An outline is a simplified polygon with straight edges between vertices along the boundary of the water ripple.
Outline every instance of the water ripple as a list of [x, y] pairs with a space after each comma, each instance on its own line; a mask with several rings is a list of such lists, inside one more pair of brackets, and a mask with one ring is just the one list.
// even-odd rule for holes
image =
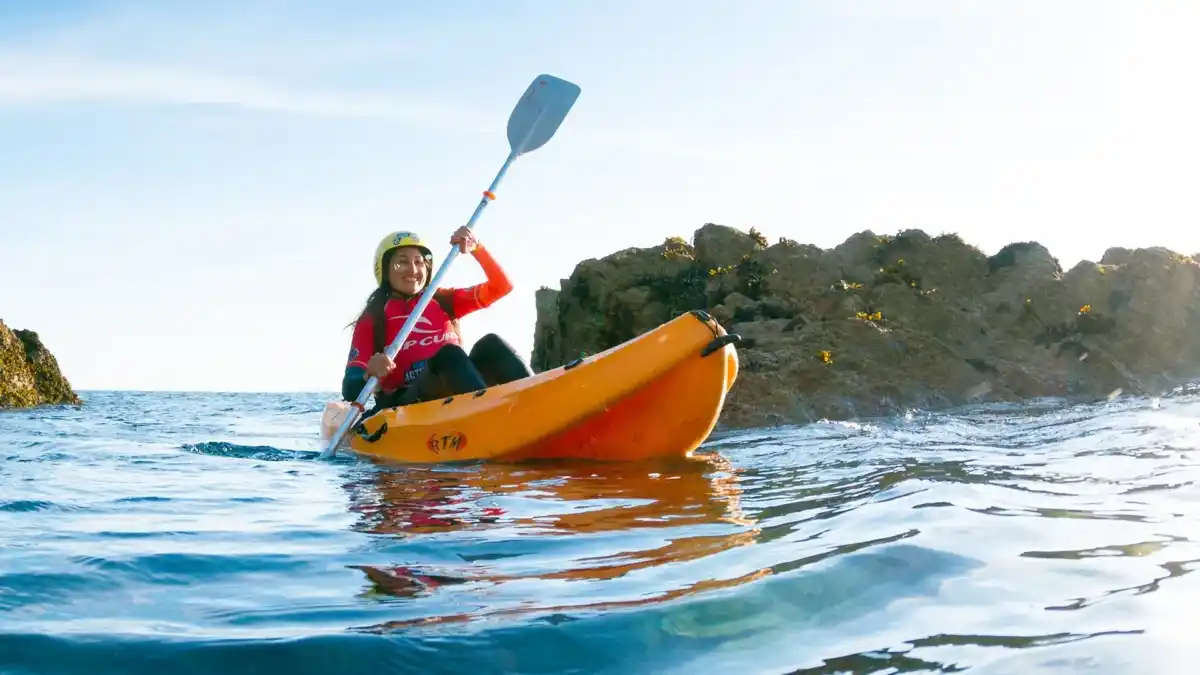
[[1191, 571], [1200, 566], [1200, 452], [1200, 387], [1157, 398], [1119, 398], [1088, 406], [1038, 400], [1028, 405], [978, 406], [948, 413], [913, 411], [897, 418], [718, 434], [695, 459], [622, 464], [556, 463], [397, 467], [348, 458], [315, 462], [322, 395], [86, 392], [87, 406], [0, 414], [0, 672], [29, 673], [395, 672], [548, 673], [787, 673], [1010, 672], [1189, 673], [1194, 640], [1189, 623], [1200, 587]]

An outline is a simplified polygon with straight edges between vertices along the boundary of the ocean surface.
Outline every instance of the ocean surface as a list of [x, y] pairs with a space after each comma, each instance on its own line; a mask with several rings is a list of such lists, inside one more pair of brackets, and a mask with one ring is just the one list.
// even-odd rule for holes
[[583, 463], [390, 467], [352, 458], [316, 459], [323, 395], [84, 392], [84, 407], [0, 412], [0, 674], [356, 673], [943, 673], [1200, 673], [1200, 560], [1200, 387], [1186, 387], [1160, 398], [1117, 397], [1082, 406], [1050, 401], [907, 415], [858, 423], [826, 423], [715, 435], [694, 460], [611, 465]]

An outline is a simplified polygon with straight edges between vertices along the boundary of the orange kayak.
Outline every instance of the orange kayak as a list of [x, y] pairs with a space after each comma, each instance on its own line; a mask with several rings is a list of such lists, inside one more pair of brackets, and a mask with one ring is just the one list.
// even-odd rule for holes
[[[558, 458], [629, 461], [665, 456], [688, 456], [711, 434], [738, 372], [737, 334], [729, 334], [704, 311], [690, 311], [613, 348], [522, 380], [440, 400], [386, 409], [364, 420], [347, 433], [348, 448], [359, 455], [406, 464], [488, 460], [505, 461]], [[322, 422], [323, 436], [337, 425], [349, 406], [348, 401], [329, 402]]]

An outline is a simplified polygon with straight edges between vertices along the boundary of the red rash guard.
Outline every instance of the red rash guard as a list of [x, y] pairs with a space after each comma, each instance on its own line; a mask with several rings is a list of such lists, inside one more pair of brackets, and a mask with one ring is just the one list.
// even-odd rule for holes
[[[391, 393], [410, 384], [424, 368], [427, 362], [444, 344], [460, 344], [460, 339], [442, 305], [434, 297], [428, 304], [394, 359], [396, 367], [380, 384], [381, 393]], [[486, 274], [487, 282], [466, 288], [440, 288], [434, 293], [451, 307], [455, 318], [461, 318], [471, 313], [489, 306], [509, 293], [513, 288], [510, 279], [480, 243], [472, 253]], [[355, 325], [347, 368], [354, 367], [366, 369], [368, 359], [375, 353], [373, 319], [364, 315]], [[385, 335], [385, 347], [397, 336], [419, 300], [418, 295], [408, 299], [393, 297], [385, 304], [384, 314], [387, 320]]]

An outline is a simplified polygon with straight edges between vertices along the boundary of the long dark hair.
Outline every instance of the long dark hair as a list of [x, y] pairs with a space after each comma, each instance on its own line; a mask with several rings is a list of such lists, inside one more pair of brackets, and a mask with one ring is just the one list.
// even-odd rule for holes
[[[395, 248], [384, 253], [382, 261], [383, 274], [380, 286], [372, 291], [358, 315], [349, 326], [353, 326], [368, 315], [372, 319], [373, 333], [374, 353], [382, 353], [386, 345], [386, 324], [385, 309], [388, 301], [393, 297], [404, 298], [412, 297], [396, 291], [391, 287], [387, 272]], [[454, 316], [451, 292], [444, 289], [437, 289], [432, 300], [437, 302], [449, 317], [454, 331], [458, 334], [461, 342], [461, 332], [458, 318]], [[428, 272], [432, 272], [432, 256], [425, 256]]]

